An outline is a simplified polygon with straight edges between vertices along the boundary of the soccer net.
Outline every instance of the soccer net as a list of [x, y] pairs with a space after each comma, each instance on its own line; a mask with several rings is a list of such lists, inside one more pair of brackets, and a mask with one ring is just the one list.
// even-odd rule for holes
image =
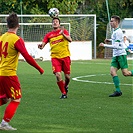
[[[61, 21], [61, 25], [62, 25], [68, 30], [71, 35], [73, 41], [92, 41], [93, 57], [96, 58], [96, 15], [59, 15], [59, 17]], [[25, 42], [41, 42], [43, 38], [46, 33], [52, 30], [52, 18], [49, 17], [49, 15], [18, 15], [20, 20], [20, 27], [17, 33], [17, 34], [23, 38]], [[0, 31], [1, 33], [5, 33], [7, 30], [7, 28], [5, 18], [9, 15], [0, 15]]]

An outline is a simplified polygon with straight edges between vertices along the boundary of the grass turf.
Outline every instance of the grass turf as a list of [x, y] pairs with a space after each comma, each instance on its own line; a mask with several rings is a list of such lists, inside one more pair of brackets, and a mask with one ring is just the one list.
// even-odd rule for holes
[[[112, 93], [114, 89], [114, 85], [110, 83], [112, 83], [112, 79], [109, 74], [110, 66], [110, 60], [93, 60], [89, 61], [72, 61], [71, 74], [71, 78], [82, 76], [86, 76], [79, 79], [82, 81], [71, 80], [69, 88], [68, 99], [59, 99], [61, 94], [56, 84], [56, 79], [52, 73], [51, 66], [51, 62], [47, 61], [43, 62], [38, 62], [45, 70], [45, 74], [40, 76], [39, 72], [30, 66], [25, 62], [19, 62], [18, 71], [18, 75], [21, 83], [23, 96], [19, 107], [14, 117], [10, 123], [12, 126], [18, 129], [15, 133], [132, 133], [133, 131], [132, 102], [132, 77], [124, 77], [119, 70], [118, 74], [121, 82], [121, 89], [123, 93], [122, 97], [111, 98], [107, 96]], [[6, 106], [5, 105], [0, 107], [0, 117], [2, 120], [3, 112]], [[129, 69], [132, 70], [132, 61], [129, 61]], [[85, 75], [94, 75], [90, 77]], [[3, 133], [8, 131], [0, 131]], [[106, 84], [107, 81], [111, 84]]]

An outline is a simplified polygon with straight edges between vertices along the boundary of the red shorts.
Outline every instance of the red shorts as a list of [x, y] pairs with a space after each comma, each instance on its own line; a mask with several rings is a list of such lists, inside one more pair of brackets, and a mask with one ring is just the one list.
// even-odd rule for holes
[[64, 58], [59, 59], [57, 58], [53, 58], [51, 59], [52, 65], [53, 74], [54, 73], [63, 71], [65, 74], [70, 74], [71, 61], [69, 56]]
[[7, 98], [18, 99], [22, 97], [21, 92], [20, 82], [19, 81], [17, 76], [0, 76], [0, 99], [3, 98]]

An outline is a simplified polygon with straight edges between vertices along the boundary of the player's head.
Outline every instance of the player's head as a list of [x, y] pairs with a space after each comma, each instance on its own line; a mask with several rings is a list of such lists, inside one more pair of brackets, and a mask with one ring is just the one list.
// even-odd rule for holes
[[123, 38], [125, 42], [127, 39], [127, 35], [124, 35]]
[[110, 18], [114, 18], [119, 24], [120, 22], [120, 17], [116, 15], [115, 15]]
[[52, 21], [52, 26], [55, 30], [56, 29], [60, 27], [60, 19], [58, 18], [53, 18]]
[[8, 28], [17, 28], [19, 25], [19, 21], [18, 17], [16, 13], [12, 13], [7, 17], [6, 21], [7, 19], [7, 24]]
[[111, 19], [110, 24], [112, 28], [117, 28], [120, 22], [120, 17], [116, 15], [112, 16]]

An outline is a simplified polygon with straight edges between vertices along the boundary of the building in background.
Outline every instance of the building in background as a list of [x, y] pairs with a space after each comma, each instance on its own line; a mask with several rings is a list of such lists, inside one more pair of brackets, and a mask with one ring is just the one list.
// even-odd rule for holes
[[133, 43], [133, 18], [127, 18], [123, 19], [123, 21], [121, 23], [121, 28], [124, 34], [126, 34], [127, 38], [128, 38], [130, 43]]

